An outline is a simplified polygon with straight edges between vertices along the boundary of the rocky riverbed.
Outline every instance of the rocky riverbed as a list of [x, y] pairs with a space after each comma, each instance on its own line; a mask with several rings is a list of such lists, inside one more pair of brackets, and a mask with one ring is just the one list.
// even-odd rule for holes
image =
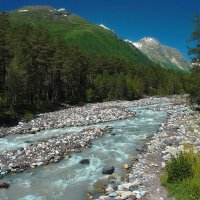
[[[0, 129], [0, 136], [3, 137], [9, 134], [28, 134], [38, 132], [45, 129], [58, 128], [69, 126], [80, 126], [100, 123], [109, 121], [120, 120], [133, 117], [136, 113], [129, 110], [128, 107], [133, 107], [159, 104], [168, 100], [164, 98], [158, 98], [155, 97], [138, 100], [139, 101], [116, 101], [86, 105], [82, 107], [74, 107], [54, 112], [42, 114], [28, 123], [20, 122], [16, 127], [4, 128]], [[39, 141], [37, 141], [36, 144], [32, 144], [8, 151], [4, 151], [0, 156], [0, 173], [3, 175], [9, 172], [21, 172], [30, 167], [34, 167], [48, 164], [49, 163], [56, 162], [73, 152], [80, 152], [80, 149], [84, 147], [90, 147], [91, 140], [102, 136], [110, 131], [110, 128], [99, 129], [89, 128], [77, 133], [66, 134]], [[171, 97], [170, 106], [173, 101]]]
[[[154, 97], [142, 99], [137, 101], [117, 101], [94, 104], [89, 104], [82, 107], [75, 107], [51, 113], [47, 113], [40, 115], [29, 123], [20, 122], [18, 126], [5, 129], [1, 133], [1, 137], [14, 134], [23, 134], [32, 133], [36, 131], [40, 134], [39, 131], [45, 129], [59, 128], [69, 126], [91, 125], [109, 121], [114, 121], [122, 119], [126, 119], [132, 117], [129, 122], [137, 120], [137, 110], [135, 114], [135, 109], [138, 108], [139, 122], [150, 123], [150, 126], [153, 122], [151, 117], [145, 116], [148, 113], [165, 113], [165, 118], [168, 111], [168, 118], [166, 122], [160, 126], [159, 132], [147, 139], [145, 145], [140, 145], [136, 147], [138, 153], [137, 157], [132, 158], [132, 164], [126, 164], [123, 166], [127, 172], [126, 178], [121, 179], [111, 177], [109, 184], [104, 188], [105, 194], [98, 199], [122, 199], [160, 199], [158, 200], [167, 199], [165, 191], [160, 185], [159, 177], [164, 165], [164, 161], [170, 158], [171, 154], [181, 151], [183, 147], [182, 144], [185, 140], [192, 140], [188, 135], [189, 125], [197, 128], [189, 130], [198, 135], [198, 126], [195, 125], [196, 121], [192, 122], [190, 120], [196, 117], [196, 113], [190, 110], [185, 97], [175, 96], [171, 97], [159, 98]], [[90, 126], [80, 132], [63, 134], [36, 141], [32, 144], [27, 144], [26, 147], [22, 147], [5, 151], [0, 156], [0, 172], [3, 175], [9, 172], [21, 172], [28, 168], [32, 168], [57, 162], [63, 158], [70, 157], [71, 153], [79, 153], [81, 149], [91, 147], [92, 141], [105, 135], [115, 138], [120, 137], [121, 131], [126, 123], [120, 128], [118, 133], [108, 134], [112, 129], [112, 127], [100, 126], [101, 128]], [[133, 138], [137, 136], [137, 128], [133, 124], [133, 133], [129, 132]], [[84, 164], [90, 165], [90, 159], [83, 159]], [[145, 115], [140, 115], [140, 109], [145, 110]], [[103, 164], [99, 167], [103, 170]], [[194, 140], [197, 136], [193, 134]], [[31, 128], [26, 129], [29, 125]], [[115, 166], [112, 169], [114, 172]], [[147, 132], [150, 133], [148, 128]], [[32, 129], [37, 128], [37, 130]]]
[[156, 105], [165, 102], [169, 102], [169, 106], [181, 101], [182, 103], [186, 99], [179, 96], [173, 96], [169, 98], [164, 98], [150, 97], [135, 101], [115, 101], [99, 103], [92, 104], [88, 104], [84, 106], [78, 107], [71, 107], [67, 109], [41, 114], [29, 122], [19, 122], [18, 126], [8, 128], [2, 127], [0, 129], [0, 137], [4, 137], [10, 134], [28, 134], [32, 133], [33, 134], [39, 131], [51, 129], [67, 127], [74, 126], [81, 126], [88, 125], [117, 120], [125, 119], [131, 117], [135, 115], [135, 113], [128, 110], [129, 107], [134, 107], [152, 105]]
[[106, 103], [90, 104], [80, 107], [73, 107], [54, 112], [46, 113], [38, 115], [37, 117], [29, 122], [19, 122], [18, 126], [7, 128], [0, 128], [0, 137], [3, 137], [9, 134], [33, 134], [42, 130], [54, 129], [73, 126], [81, 126], [88, 125], [117, 120], [125, 119], [131, 117], [136, 113], [128, 111], [122, 103], [118, 102], [113, 102], [111, 103], [110, 102]]
[[24, 148], [23, 147], [16, 149], [8, 151], [3, 152], [0, 156], [0, 173], [5, 174], [9, 172], [23, 172], [26, 168], [30, 167], [34, 168], [34, 167], [48, 164], [57, 162], [63, 158], [71, 156], [71, 153], [77, 153], [81, 152], [81, 148], [89, 148], [93, 139], [101, 137], [107, 133], [112, 129], [108, 127], [107, 128], [101, 129], [89, 128], [82, 131], [78, 133], [71, 133], [50, 138], [46, 140], [40, 141], [36, 144], [28, 146]]
[[[113, 180], [112, 176], [110, 181], [109, 179], [104, 189], [105, 195], [100, 196], [97, 200], [113, 200], [117, 199], [122, 200], [133, 200], [137, 199], [150, 200], [165, 200], [174, 199], [168, 197], [165, 189], [161, 186], [160, 179], [160, 175], [163, 173], [165, 165], [165, 161], [169, 159], [184, 150], [184, 143], [189, 143], [194, 145], [197, 152], [200, 152], [200, 113], [193, 111], [185, 104], [179, 105], [175, 103], [172, 107], [172, 105], [165, 106], [164, 108], [156, 108], [161, 110], [169, 108], [175, 110], [168, 112], [168, 120], [163, 124], [161, 126], [158, 133], [154, 134], [151, 138], [148, 138], [147, 142], [137, 148], [138, 154], [136, 158], [133, 158], [134, 162], [131, 166], [125, 165], [127, 172], [127, 177], [128, 177], [126, 181], [120, 181], [119, 179]], [[96, 199], [90, 194], [89, 199]], [[179, 110], [176, 108], [180, 108]]]

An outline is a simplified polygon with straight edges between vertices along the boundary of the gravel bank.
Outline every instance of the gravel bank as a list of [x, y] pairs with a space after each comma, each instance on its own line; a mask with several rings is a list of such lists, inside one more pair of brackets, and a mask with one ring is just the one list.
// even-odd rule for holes
[[[170, 158], [170, 154], [181, 150], [183, 141], [188, 139], [185, 122], [189, 121], [189, 117], [195, 117], [195, 113], [185, 104], [185, 98], [176, 96], [168, 98], [158, 98], [154, 97], [142, 99], [137, 101], [117, 101], [87, 105], [82, 107], [75, 107], [55, 112], [42, 114], [35, 119], [28, 123], [20, 123], [15, 127], [0, 130], [1, 137], [11, 134], [21, 134], [34, 133], [44, 129], [59, 128], [69, 126], [77, 126], [95, 124], [103, 122], [124, 119], [134, 116], [136, 114], [127, 109], [131, 107], [153, 105], [147, 109], [158, 110], [180, 109], [178, 111], [170, 111], [167, 122], [161, 126], [159, 132], [152, 137], [145, 145], [137, 148], [139, 153], [133, 166], [126, 166], [129, 171], [127, 182], [121, 182], [114, 183], [116, 187], [111, 184], [106, 188], [107, 194], [98, 198], [103, 200], [122, 199], [157, 199], [162, 200], [167, 199], [166, 194], [159, 182], [159, 176], [163, 168], [163, 161]], [[109, 127], [102, 129], [89, 128], [77, 133], [71, 133], [54, 137], [40, 141], [35, 144], [32, 144], [24, 148], [23, 147], [4, 152], [0, 156], [0, 173], [3, 175], [9, 172], [23, 172], [26, 168], [39, 166], [58, 161], [74, 152], [76, 153], [80, 152], [81, 148], [86, 148], [91, 146], [91, 141], [108, 133], [111, 129]], [[193, 130], [196, 133], [198, 129]], [[182, 134], [185, 129], [185, 135]], [[186, 121], [182, 122], [183, 118]], [[174, 139], [175, 136], [179, 138]]]
[[[160, 175], [163, 173], [165, 165], [165, 161], [171, 158], [172, 155], [175, 155], [183, 150], [183, 143], [189, 143], [194, 145], [197, 152], [200, 152], [200, 113], [192, 111], [185, 103], [180, 105], [176, 104], [177, 105], [169, 105], [164, 107], [151, 109], [173, 109], [173, 111], [168, 112], [168, 118], [166, 122], [162, 124], [159, 130], [155, 135], [148, 139], [145, 145], [141, 145], [138, 149], [138, 154], [133, 165], [129, 167], [128, 177], [128, 181], [119, 181], [119, 179], [113, 182], [109, 182], [109, 184], [105, 190], [105, 195], [99, 197], [98, 200], [113, 200], [117, 199], [122, 200], [132, 200], [136, 199], [151, 200], [167, 200], [172, 199], [167, 196], [167, 192], [165, 190], [161, 185], [160, 180]], [[91, 195], [89, 199], [94, 199]]]
[[104, 122], [112, 121], [116, 120], [125, 119], [131, 117], [135, 115], [135, 113], [129, 111], [127, 108], [132, 107], [152, 105], [158, 105], [156, 104], [166, 103], [164, 104], [169, 105], [185, 100], [180, 96], [173, 96], [169, 98], [163, 97], [164, 98], [151, 97], [142, 99], [135, 101], [115, 101], [99, 103], [91, 104], [87, 104], [81, 107], [71, 107], [67, 109], [41, 114], [31, 121], [27, 123], [23, 122], [19, 122], [18, 126], [8, 128], [2, 127], [0, 129], [0, 137], [4, 137], [9, 134], [33, 134], [42, 130], [46, 130], [56, 128], [61, 128], [73, 126], [79, 126], [96, 124]]
[[0, 128], [0, 137], [4, 137], [9, 134], [33, 134], [42, 130], [46, 130], [56, 128], [61, 128], [75, 126], [79, 126], [90, 125], [105, 122], [124, 119], [131, 117], [135, 115], [135, 113], [129, 111], [121, 104], [117, 102], [110, 103], [89, 104], [85, 106], [81, 107], [74, 107], [54, 112], [47, 113], [38, 115], [38, 117], [27, 123], [23, 122], [19, 122], [18, 126], [7, 128]]
[[23, 172], [26, 168], [30, 167], [34, 168], [34, 167], [48, 164], [57, 162], [63, 158], [68, 157], [73, 153], [77, 153], [81, 152], [81, 148], [87, 148], [91, 146], [91, 141], [96, 138], [101, 137], [111, 131], [111, 128], [97, 129], [92, 128], [92, 129], [87, 128], [89, 129], [85, 129], [79, 133], [73, 133], [62, 135], [38, 142], [37, 144], [31, 145], [24, 148], [23, 147], [16, 149], [8, 151], [3, 152], [0, 156], [0, 173], [5, 174], [9, 172]]

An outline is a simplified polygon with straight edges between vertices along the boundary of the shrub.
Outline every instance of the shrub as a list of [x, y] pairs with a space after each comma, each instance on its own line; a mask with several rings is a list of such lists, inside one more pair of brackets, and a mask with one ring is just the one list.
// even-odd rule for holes
[[23, 115], [23, 119], [28, 122], [29, 120], [30, 122], [33, 118], [33, 114], [29, 112], [27, 112]]
[[184, 152], [183, 152], [179, 155], [177, 157], [173, 157], [171, 160], [166, 163], [166, 172], [165, 174], [161, 176], [161, 181], [162, 185], [166, 187], [168, 190], [170, 196], [174, 196], [177, 200], [200, 200], [200, 154], [196, 153], [195, 154], [195, 150], [193, 146], [189, 144], [185, 144]]
[[172, 157], [166, 164], [166, 170], [168, 177], [167, 181], [170, 183], [177, 181], [182, 181], [184, 179], [191, 177], [193, 175], [192, 160], [188, 157], [186, 153], [181, 153], [176, 157]]

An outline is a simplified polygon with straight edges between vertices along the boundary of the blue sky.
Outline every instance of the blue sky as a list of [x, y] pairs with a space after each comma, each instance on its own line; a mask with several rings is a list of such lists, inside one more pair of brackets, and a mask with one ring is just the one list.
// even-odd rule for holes
[[123, 38], [136, 41], [144, 37], [154, 37], [159, 40], [164, 44], [179, 49], [187, 57], [187, 40], [189, 39], [193, 26], [192, 20], [194, 13], [200, 13], [200, 0], [0, 0], [0, 10], [2, 11], [15, 9], [27, 5], [51, 5], [57, 8], [63, 7], [72, 12], [96, 24], [102, 23], [113, 30]]

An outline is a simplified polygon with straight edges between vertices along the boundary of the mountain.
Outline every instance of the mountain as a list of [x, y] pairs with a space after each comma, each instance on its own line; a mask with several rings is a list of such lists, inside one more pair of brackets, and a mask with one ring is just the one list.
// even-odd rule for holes
[[98, 25], [106, 30], [108, 30], [113, 32], [115, 31], [113, 31], [109, 28], [104, 25], [105, 24], [100, 24]]
[[78, 16], [70, 12], [63, 8], [59, 9], [55, 9], [51, 7], [45, 6], [27, 6], [8, 13], [10, 18], [11, 23], [18, 25], [18, 24], [29, 23], [35, 26], [40, 24], [46, 27], [54, 37], [63, 37], [67, 43], [71, 44], [76, 45], [81, 48], [86, 52], [90, 54], [98, 53], [103, 54], [108, 57], [117, 57], [129, 61], [143, 65], [147, 66], [153, 62], [147, 57], [143, 54], [134, 46], [125, 42], [124, 40], [120, 38], [113, 32], [102, 24], [100, 25], [93, 24]]
[[129, 40], [125, 40], [126, 42], [131, 44], [136, 47], [142, 52], [146, 55], [148, 56], [148, 58], [157, 63], [161, 64], [163, 67], [167, 68], [171, 68], [185, 70], [189, 70], [191, 67], [191, 65], [182, 54], [182, 53], [177, 50], [178, 49], [173, 48], [163, 45], [157, 40], [154, 38], [146, 37], [137, 42], [133, 42]]

